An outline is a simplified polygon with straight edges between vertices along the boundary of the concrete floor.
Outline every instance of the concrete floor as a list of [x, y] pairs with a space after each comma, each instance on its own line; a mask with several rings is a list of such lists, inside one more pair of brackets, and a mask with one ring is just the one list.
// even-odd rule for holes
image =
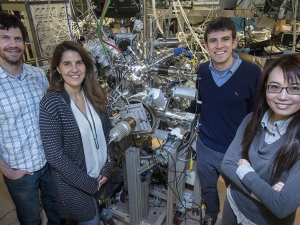
[[[8, 192], [6, 185], [4, 183], [2, 175], [0, 175], [0, 225], [20, 225], [20, 224], [17, 219], [16, 214], [15, 207]], [[220, 195], [221, 207], [221, 211], [219, 215], [217, 220], [216, 225], [221, 225], [222, 223], [222, 213], [223, 203], [225, 198], [226, 192], [224, 180], [220, 178], [218, 184]], [[300, 212], [298, 212], [296, 218], [295, 225], [300, 225]], [[113, 219], [116, 225], [123, 225], [128, 224], [121, 221], [116, 220], [118, 219]], [[46, 225], [47, 224], [47, 220], [42, 211], [41, 216], [43, 218], [43, 222], [42, 225]], [[191, 225], [192, 224], [200, 224], [198, 223], [192, 222], [192, 220], [186, 220], [187, 224]], [[182, 222], [183, 225], [186, 222]]]

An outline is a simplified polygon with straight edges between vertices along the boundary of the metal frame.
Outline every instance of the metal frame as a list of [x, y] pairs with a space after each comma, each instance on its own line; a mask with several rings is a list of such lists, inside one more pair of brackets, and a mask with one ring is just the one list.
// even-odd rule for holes
[[[168, 188], [166, 196], [160, 193], [156, 194], [153, 191], [149, 191], [149, 182], [150, 172], [142, 182], [141, 174], [156, 164], [150, 161], [147, 165], [140, 166], [140, 149], [134, 147], [130, 147], [125, 151], [126, 162], [121, 163], [126, 167], [128, 193], [129, 199], [129, 222], [135, 225], [144, 224], [143, 220], [149, 215], [149, 193], [166, 200], [166, 206], [154, 225], [159, 225], [166, 221], [166, 224], [173, 224], [174, 210], [176, 211], [183, 205], [180, 201], [183, 197], [184, 194], [185, 180], [178, 176], [178, 171], [185, 171], [186, 162], [177, 160], [177, 151], [181, 143], [181, 140], [174, 140], [168, 147]], [[179, 195], [175, 199], [175, 193]], [[187, 154], [182, 157], [186, 158]], [[112, 212], [116, 215], [116, 211]], [[176, 185], [180, 182], [180, 185]]]

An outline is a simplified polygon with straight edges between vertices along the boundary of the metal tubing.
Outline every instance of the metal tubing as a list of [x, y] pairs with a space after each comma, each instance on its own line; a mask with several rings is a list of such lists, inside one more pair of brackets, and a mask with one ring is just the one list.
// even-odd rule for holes
[[149, 30], [150, 32], [149, 37], [150, 49], [149, 54], [149, 58], [152, 59], [154, 50], [154, 44], [153, 29], [153, 16], [150, 15], [149, 18], [149, 24], [150, 28]]
[[142, 0], [143, 14], [143, 37], [144, 41], [143, 52], [143, 56], [144, 60], [147, 60], [148, 53], [147, 44], [147, 0]]
[[293, 43], [292, 52], [295, 53], [296, 47], [296, 30], [297, 30], [296, 28], [297, 14], [299, 1], [297, 0], [295, 0], [294, 15], [293, 14], [294, 18], [293, 31]]

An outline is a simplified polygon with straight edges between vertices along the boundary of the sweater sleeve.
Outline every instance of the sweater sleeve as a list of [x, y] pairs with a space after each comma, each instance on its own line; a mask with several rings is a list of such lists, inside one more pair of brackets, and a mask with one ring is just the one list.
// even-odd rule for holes
[[115, 162], [114, 155], [114, 144], [112, 143], [108, 145], [108, 151], [109, 157], [106, 162], [104, 166], [100, 172], [101, 175], [107, 177], [108, 179], [111, 175], [114, 167]]
[[53, 107], [47, 107], [44, 101], [42, 99], [40, 106], [40, 124], [41, 136], [46, 157], [47, 160], [52, 169], [55, 173], [59, 174], [60, 178], [70, 185], [78, 189], [90, 194], [94, 194], [98, 188], [98, 184], [97, 179], [91, 177], [82, 169], [71, 159], [64, 153], [62, 144], [63, 142], [62, 124], [56, 112], [59, 111]]
[[300, 180], [300, 162], [298, 161], [292, 169], [287, 173], [289, 174], [284, 186], [281, 191], [275, 191], [270, 184], [261, 178], [260, 177], [255, 170], [250, 172], [246, 173], [241, 180], [236, 173], [238, 166], [238, 162], [241, 157], [242, 144], [241, 144], [245, 128], [249, 121], [252, 115], [251, 112], [244, 120], [240, 126], [233, 141], [232, 142], [227, 151], [222, 162], [221, 168], [226, 177], [228, 178], [245, 193], [249, 195], [254, 194], [276, 217], [280, 218], [284, 218], [295, 212], [300, 205], [300, 194], [299, 190]]
[[252, 113], [250, 113], [243, 121], [239, 127], [236, 133], [236, 135], [226, 152], [221, 165], [221, 169], [225, 176], [230, 179], [230, 181], [236, 185], [241, 189], [247, 194], [250, 195], [251, 193], [247, 187], [247, 186], [243, 184], [239, 178], [236, 173], [236, 171], [238, 167], [238, 161], [239, 161], [241, 157], [242, 145], [241, 145], [244, 132], [245, 128], [249, 121], [252, 115]]
[[298, 161], [293, 168], [289, 171], [289, 175], [283, 187], [279, 192], [274, 190], [271, 185], [259, 177], [259, 176], [255, 171], [247, 173], [242, 180], [242, 183], [247, 186], [250, 191], [270, 210], [273, 214], [279, 218], [284, 218], [295, 212], [300, 205], [300, 194], [299, 190], [300, 180], [300, 162]]

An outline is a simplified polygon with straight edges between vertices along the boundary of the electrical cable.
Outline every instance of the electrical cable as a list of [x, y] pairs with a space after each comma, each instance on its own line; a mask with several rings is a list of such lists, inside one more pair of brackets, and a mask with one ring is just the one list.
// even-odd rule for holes
[[100, 21], [98, 25], [98, 37], [100, 42], [107, 57], [108, 58], [110, 58], [110, 54], [109, 56], [108, 51], [103, 41], [102, 40], [101, 34], [101, 30], [103, 22], [105, 16], [111, 0], [106, 0], [103, 8]]
[[67, 2], [68, 1], [64, 0], [64, 2], [66, 9], [66, 16], [68, 24], [70, 36], [72, 40], [73, 42], [74, 40], [74, 39], [71, 28], [68, 14], [68, 9]]
[[[177, 5], [178, 6], [180, 10], [182, 17], [183, 15], [184, 20], [190, 31], [192, 35], [202, 50], [203, 52], [207, 53], [207, 52], [203, 46], [202, 45], [199, 39], [192, 28], [191, 29], [190, 23], [186, 15], [180, 2], [180, 0], [176, 0], [178, 1], [178, 4], [174, 4], [174, 6], [175, 10]], [[183, 27], [182, 29], [181, 24], [182, 23], [178, 22], [180, 27], [181, 27], [182, 32], [184, 32]], [[204, 56], [207, 61], [207, 57], [205, 53]], [[197, 59], [197, 57], [193, 54], [195, 59]], [[175, 14], [177, 18], [178, 20], [178, 16], [179, 15]], [[187, 42], [186, 40], [186, 44], [188, 44]]]
[[[175, 186], [176, 188], [176, 193], [175, 191], [170, 185], [169, 183], [172, 183], [170, 182], [168, 182], [165, 176], [161, 173], [161, 174], [164, 178], [167, 184], [169, 189], [173, 192], [174, 196], [179, 200], [179, 205], [180, 203], [181, 207], [185, 209], [186, 212], [187, 210], [185, 206], [179, 196], [179, 191], [177, 187], [179, 186], [178, 182], [176, 178], [179, 176], [176, 175], [177, 173], [176, 169], [175, 164], [176, 166], [174, 158], [170, 155], [171, 158], [173, 162], [173, 164], [175, 168], [175, 170], [172, 172], [175, 172], [175, 179], [173, 182], [176, 182]], [[189, 217], [189, 219], [196, 220], [194, 221], [202, 222], [200, 221]], [[200, 208], [199, 204], [193, 202], [191, 202], [195, 204]], [[182, 172], [180, 176], [182, 176], [183, 173]], [[170, 154], [168, 151], [166, 152], [169, 154]], [[168, 171], [170, 171], [169, 168]], [[185, 172], [184, 173], [185, 175]], [[181, 181], [182, 183], [182, 180]]]
[[103, 42], [108, 45], [114, 48], [120, 53], [121, 52], [119, 48], [113, 44], [107, 41], [106, 41], [101, 37]]
[[156, 22], [157, 27], [161, 33], [162, 35], [163, 33], [163, 31], [157, 18], [156, 9], [156, 1], [154, 0], [152, 0], [152, 11], [154, 19]]

